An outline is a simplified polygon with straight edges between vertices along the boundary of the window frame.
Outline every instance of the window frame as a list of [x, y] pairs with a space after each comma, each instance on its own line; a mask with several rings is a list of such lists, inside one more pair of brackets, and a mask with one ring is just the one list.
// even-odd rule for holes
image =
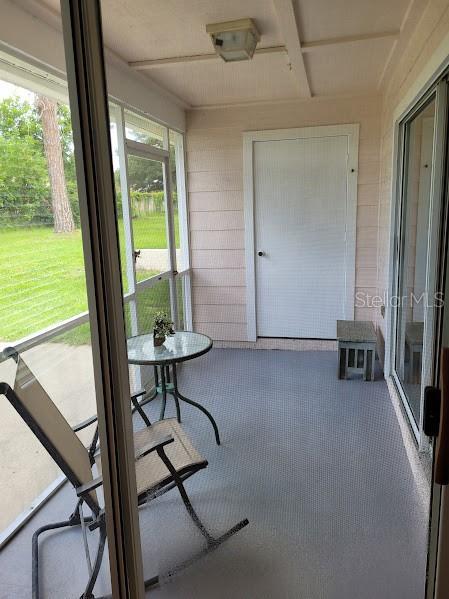
[[[46, 94], [69, 106], [69, 94], [66, 74], [51, 68], [28, 56], [22, 58], [21, 54], [0, 43], [0, 78], [35, 93]], [[187, 219], [188, 211], [187, 204], [185, 160], [185, 133], [175, 127], [171, 127], [113, 96], [108, 94], [110, 121], [116, 120], [117, 131], [121, 186], [128, 186], [128, 178], [126, 170], [126, 141], [124, 111], [134, 114], [140, 119], [152, 122], [164, 129], [164, 151], [157, 147], [144, 144], [153, 155], [153, 159], [160, 160], [160, 156], [164, 157], [167, 171], [166, 178], [170, 189], [169, 136], [171, 130], [181, 137], [182, 157], [176, 156], [176, 167], [183, 170], [177, 174], [178, 184], [178, 206], [182, 206], [182, 212]], [[170, 291], [170, 301], [175, 327], [179, 325], [178, 312], [177, 285], [182, 286], [183, 294], [184, 330], [190, 330], [192, 326], [190, 250], [188, 230], [188, 222], [182, 224], [184, 232], [182, 249], [184, 253], [187, 266], [180, 273], [176, 269], [176, 248], [172, 242], [170, 252], [171, 259], [171, 269], [140, 282], [135, 281], [133, 290], [129, 286], [130, 279], [128, 275], [128, 290], [123, 296], [124, 305], [129, 304], [132, 311], [139, 291], [153, 287], [163, 280], [169, 279]], [[80, 325], [89, 322], [89, 312], [85, 311], [53, 324], [15, 341], [14, 346], [21, 352], [28, 350], [74, 329]], [[65, 477], [59, 477], [40, 494], [33, 506], [21, 513], [7, 528], [0, 532], [0, 550], [26, 524], [36, 511], [42, 507], [65, 482]], [[120, 132], [122, 126], [124, 135], [122, 147], [120, 141]], [[127, 276], [130, 270], [127, 263]], [[120, 161], [120, 152], [124, 155]], [[119, 114], [119, 122], [115, 119]], [[136, 384], [140, 380], [136, 376]]]
[[[174, 279], [189, 281], [185, 285], [188, 295], [185, 299], [185, 314], [190, 330], [192, 321], [191, 294], [190, 240], [189, 236], [185, 160], [185, 133], [177, 128], [172, 127], [111, 95], [108, 95], [109, 108], [111, 117], [116, 121], [117, 129], [119, 157], [120, 162], [120, 126], [115, 117], [119, 114], [125, 131], [125, 121], [124, 112], [127, 111], [140, 119], [152, 122], [165, 129], [164, 144], [166, 150], [147, 144], [142, 144], [150, 149], [155, 155], [161, 153], [161, 156], [169, 156], [169, 139], [171, 131], [179, 135], [182, 141], [180, 149], [176, 156], [176, 166], [178, 189], [178, 201], [179, 213], [183, 215], [183, 219], [180, 225], [181, 249], [184, 255], [185, 268], [178, 272], [175, 267]], [[36, 93], [46, 93], [69, 106], [69, 99], [66, 75], [36, 61], [30, 58], [24, 59], [0, 42], [0, 77], [7, 81]], [[57, 335], [69, 331], [87, 321], [87, 312], [82, 312], [15, 341], [15, 346], [23, 351]], [[158, 279], [155, 277], [135, 284], [135, 288], [148, 286], [149, 281], [156, 284]], [[127, 184], [127, 174], [120, 164], [120, 180]], [[124, 295], [124, 301], [129, 302], [133, 296], [129, 289]], [[170, 270], [157, 276], [164, 278], [169, 277]], [[124, 142], [128, 141], [124, 130]]]

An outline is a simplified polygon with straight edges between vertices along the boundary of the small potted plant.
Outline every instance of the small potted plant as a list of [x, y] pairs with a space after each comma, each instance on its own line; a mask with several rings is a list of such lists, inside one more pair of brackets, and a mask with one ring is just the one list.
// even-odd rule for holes
[[157, 347], [161, 346], [165, 341], [167, 336], [175, 335], [174, 325], [165, 312], [157, 312], [154, 317], [153, 330], [153, 334], [154, 346]]

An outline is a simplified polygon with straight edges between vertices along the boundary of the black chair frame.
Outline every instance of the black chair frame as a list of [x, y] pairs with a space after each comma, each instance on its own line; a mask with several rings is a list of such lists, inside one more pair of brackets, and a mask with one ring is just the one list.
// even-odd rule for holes
[[[5, 396], [53, 459], [75, 489], [78, 499], [73, 512], [67, 520], [51, 523], [41, 527], [34, 532], [32, 539], [32, 599], [40, 599], [39, 570], [39, 536], [46, 532], [76, 526], [82, 527], [89, 573], [88, 581], [80, 599], [95, 599], [93, 592], [100, 570], [106, 542], [106, 532], [105, 513], [89, 495], [104, 483], [101, 475], [86, 484], [82, 484], [61, 454], [57, 450], [49, 437], [40, 427], [9, 383], [0, 382], [0, 394]], [[146, 446], [135, 458], [139, 459], [155, 451], [166, 467], [170, 475], [160, 483], [138, 496], [138, 507], [142, 506], [172, 489], [177, 488], [186, 509], [193, 522], [205, 539], [205, 546], [200, 552], [163, 574], [154, 576], [145, 581], [145, 588], [153, 587], [168, 579], [204, 555], [214, 550], [249, 523], [247, 519], [243, 519], [219, 537], [214, 537], [207, 529], [200, 519], [191, 503], [184, 486], [185, 480], [208, 465], [207, 461], [177, 471], [163, 448], [175, 440], [172, 436], [166, 435], [150, 446]], [[86, 528], [92, 531], [99, 529], [99, 539], [93, 566], [91, 565], [87, 545]], [[137, 411], [142, 418], [146, 426], [152, 426], [150, 421], [138, 401], [138, 397], [146, 394], [143, 388], [132, 396], [133, 411]], [[98, 449], [98, 423], [88, 450], [91, 466], [93, 466]], [[71, 429], [76, 433], [96, 423], [97, 417], [92, 417]], [[12, 358], [18, 363], [19, 353], [13, 348], [6, 348], [3, 352], [3, 359]], [[84, 517], [82, 512], [85, 503], [93, 515]], [[96, 599], [106, 599], [111, 596], [96, 597]]]

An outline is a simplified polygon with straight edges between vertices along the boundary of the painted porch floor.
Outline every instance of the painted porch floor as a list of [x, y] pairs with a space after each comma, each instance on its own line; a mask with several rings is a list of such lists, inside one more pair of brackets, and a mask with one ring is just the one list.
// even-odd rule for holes
[[[246, 516], [251, 524], [213, 552], [148, 595], [160, 599], [422, 599], [425, 576], [427, 514], [417, 490], [385, 382], [378, 376], [374, 383], [336, 380], [336, 352], [307, 352], [225, 349], [217, 349], [185, 366], [179, 379], [182, 393], [205, 404], [216, 417], [224, 444], [216, 447], [208, 419], [191, 407], [183, 405], [183, 426], [210, 465], [185, 483], [192, 501], [203, 521], [217, 534]], [[140, 510], [141, 530], [145, 575], [149, 577], [193, 555], [202, 545], [201, 537], [189, 519], [175, 489]], [[74, 493], [66, 485], [0, 553], [0, 599], [31, 597], [31, 534], [41, 524], [67, 517], [74, 503]], [[80, 530], [49, 534], [42, 544], [42, 598], [62, 599], [80, 597], [87, 574]], [[106, 558], [96, 589], [99, 596], [108, 590]], [[153, 404], [148, 411], [154, 415], [160, 405]], [[169, 412], [174, 415], [174, 406], [169, 403]]]

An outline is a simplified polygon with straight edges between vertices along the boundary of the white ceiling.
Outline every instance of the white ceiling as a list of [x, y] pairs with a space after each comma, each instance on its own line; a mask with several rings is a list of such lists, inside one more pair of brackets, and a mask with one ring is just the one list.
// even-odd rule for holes
[[394, 42], [391, 38], [369, 39], [361, 43], [343, 44], [335, 48], [331, 47], [303, 55], [313, 95], [321, 96], [350, 94], [367, 94], [371, 92], [375, 92], [385, 64], [393, 47]]
[[[398, 49], [404, 46], [405, 37], [410, 35], [410, 20], [416, 23], [429, 0], [225, 0], [102, 0], [103, 26], [106, 46], [128, 63], [147, 61], [141, 72], [192, 106], [217, 105], [307, 97], [378, 93], [386, 72], [397, 59]], [[204, 29], [207, 23], [253, 17], [261, 33], [260, 48], [286, 46], [286, 51], [255, 55], [252, 61], [225, 64], [218, 58], [179, 62], [179, 58], [213, 54], [212, 44]], [[40, 4], [58, 10], [60, 0], [35, 0]], [[167, 58], [176, 60], [167, 64], [155, 64], [150, 61]]]
[[294, 0], [295, 10], [297, 17], [301, 39], [304, 43], [316, 40], [376, 33], [391, 30], [398, 30], [410, 3], [410, 0]]
[[271, 2], [263, 0], [160, 0], [156, 1], [140, 0], [101, 0], [105, 41], [108, 46], [129, 61], [211, 53], [213, 49], [205, 27], [208, 23], [245, 18], [249, 16], [255, 17], [258, 26], [264, 33], [263, 45], [268, 46], [282, 44], [282, 38]]
[[256, 55], [252, 61], [244, 61], [232, 64], [225, 63], [221, 60], [178, 64], [158, 68], [151, 71], [151, 78], [159, 84], [194, 106], [213, 104], [226, 104], [253, 101], [255, 97], [266, 100], [276, 100], [296, 97], [296, 91], [295, 82], [289, 70], [286, 55], [277, 53], [266, 55]]

